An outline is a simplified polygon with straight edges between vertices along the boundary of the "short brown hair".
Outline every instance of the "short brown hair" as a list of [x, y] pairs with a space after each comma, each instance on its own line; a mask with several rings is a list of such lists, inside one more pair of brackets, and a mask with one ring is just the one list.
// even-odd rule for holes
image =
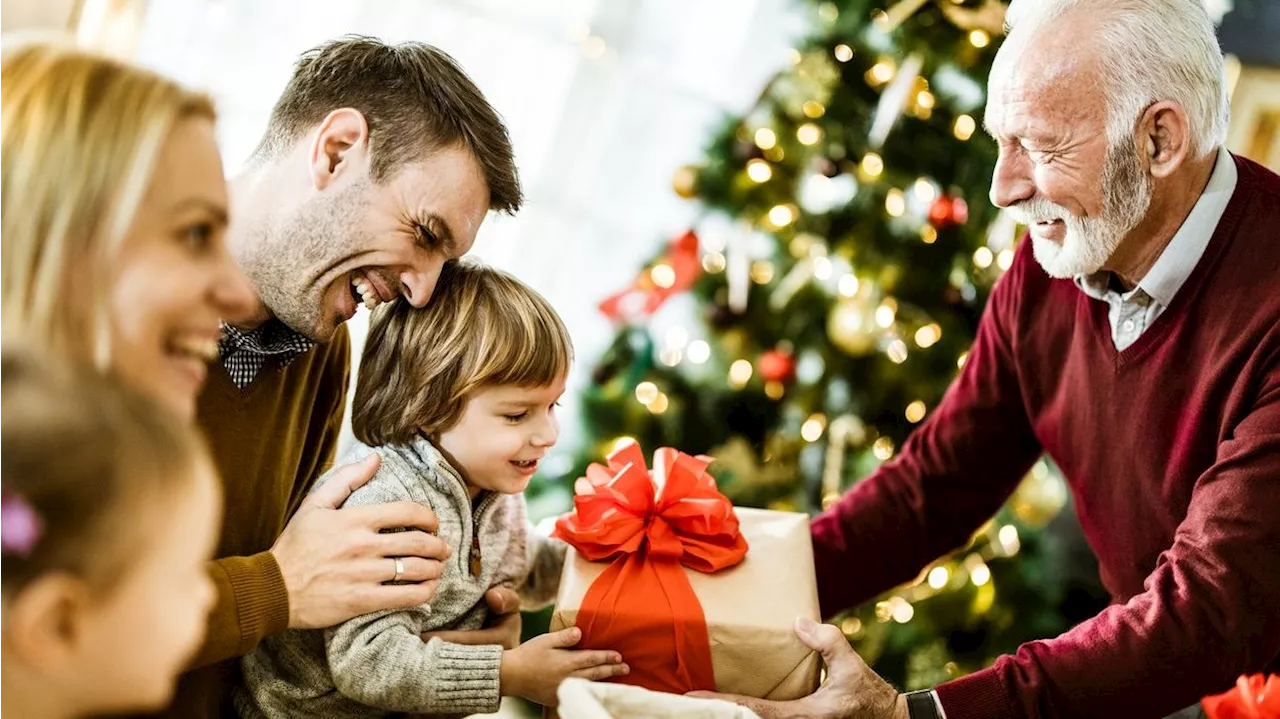
[[476, 157], [491, 195], [490, 208], [514, 214], [522, 205], [522, 195], [509, 134], [500, 116], [456, 61], [442, 50], [418, 41], [390, 45], [370, 36], [349, 35], [306, 51], [297, 61], [293, 75], [274, 108], [267, 129], [254, 154], [255, 161], [279, 157], [334, 110], [351, 107], [363, 115], [368, 126], [372, 180], [381, 183], [408, 162], [425, 157], [438, 148], [463, 146]]
[[73, 574], [104, 594], [117, 584], [148, 537], [138, 526], [138, 514], [149, 510], [158, 514], [177, 489], [194, 482], [198, 471], [214, 472], [207, 451], [193, 428], [150, 400], [89, 369], [11, 346], [0, 357], [3, 453], [0, 457], [5, 503], [19, 502], [23, 512], [33, 514], [38, 527], [25, 546], [11, 546], [11, 533], [5, 532], [3, 594], [10, 597], [43, 573], [57, 570]]
[[445, 264], [428, 306], [417, 310], [401, 298], [374, 311], [364, 351], [353, 403], [353, 431], [358, 440], [372, 446], [407, 443], [421, 432], [431, 436], [452, 428], [461, 418], [467, 399], [476, 390], [494, 385], [545, 386], [568, 376], [574, 350], [567, 330], [548, 300], [512, 276], [467, 258]]

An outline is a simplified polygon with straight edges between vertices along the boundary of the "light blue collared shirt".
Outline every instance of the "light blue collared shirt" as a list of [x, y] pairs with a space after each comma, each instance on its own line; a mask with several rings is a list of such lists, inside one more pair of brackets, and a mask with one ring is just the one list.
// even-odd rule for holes
[[1110, 288], [1111, 273], [1104, 270], [1088, 275], [1077, 275], [1073, 280], [1087, 296], [1108, 303], [1108, 316], [1113, 342], [1118, 351], [1127, 348], [1148, 328], [1169, 304], [1194, 269], [1207, 248], [1214, 232], [1237, 185], [1238, 172], [1231, 154], [1224, 148], [1219, 148], [1215, 165], [1205, 189], [1180, 227], [1151, 268], [1134, 289], [1123, 293]]

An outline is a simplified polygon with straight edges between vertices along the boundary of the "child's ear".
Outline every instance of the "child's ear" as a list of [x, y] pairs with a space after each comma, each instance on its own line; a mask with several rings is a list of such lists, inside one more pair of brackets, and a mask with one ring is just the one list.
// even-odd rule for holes
[[85, 623], [91, 609], [91, 597], [87, 587], [83, 581], [64, 572], [50, 572], [35, 579], [7, 602], [4, 631], [6, 642], [17, 657], [33, 669], [51, 671], [67, 666], [74, 658], [85, 636]]

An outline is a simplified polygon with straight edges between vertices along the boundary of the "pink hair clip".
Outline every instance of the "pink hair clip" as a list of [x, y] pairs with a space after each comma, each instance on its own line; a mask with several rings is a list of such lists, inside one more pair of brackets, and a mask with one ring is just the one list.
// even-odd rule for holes
[[42, 522], [36, 511], [19, 495], [4, 488], [0, 493], [0, 550], [5, 555], [28, 556], [39, 542], [42, 531]]

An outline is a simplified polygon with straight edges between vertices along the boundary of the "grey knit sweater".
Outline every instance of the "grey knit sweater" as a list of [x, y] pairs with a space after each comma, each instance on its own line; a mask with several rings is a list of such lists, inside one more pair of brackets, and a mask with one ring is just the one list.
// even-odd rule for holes
[[[328, 630], [292, 630], [269, 638], [242, 659], [245, 686], [237, 690], [235, 705], [243, 718], [305, 717], [350, 718], [383, 717], [398, 711], [423, 714], [462, 714], [495, 712], [499, 704], [500, 645], [465, 646], [434, 639], [425, 643], [419, 635], [432, 630], [480, 628], [486, 619], [485, 591], [499, 585], [517, 589], [526, 609], [549, 603], [555, 598], [564, 558], [564, 544], [543, 537], [529, 528], [523, 495], [482, 494], [474, 508], [460, 476], [426, 439], [407, 445], [381, 447], [382, 461], [375, 478], [352, 494], [344, 507], [410, 500], [430, 507], [439, 519], [438, 535], [453, 549], [433, 601], [407, 610], [388, 610], [361, 616]], [[472, 576], [473, 532], [479, 535], [480, 574]], [[358, 444], [340, 464], [359, 460], [374, 450]], [[394, 572], [393, 563], [387, 559], [388, 580]]]

